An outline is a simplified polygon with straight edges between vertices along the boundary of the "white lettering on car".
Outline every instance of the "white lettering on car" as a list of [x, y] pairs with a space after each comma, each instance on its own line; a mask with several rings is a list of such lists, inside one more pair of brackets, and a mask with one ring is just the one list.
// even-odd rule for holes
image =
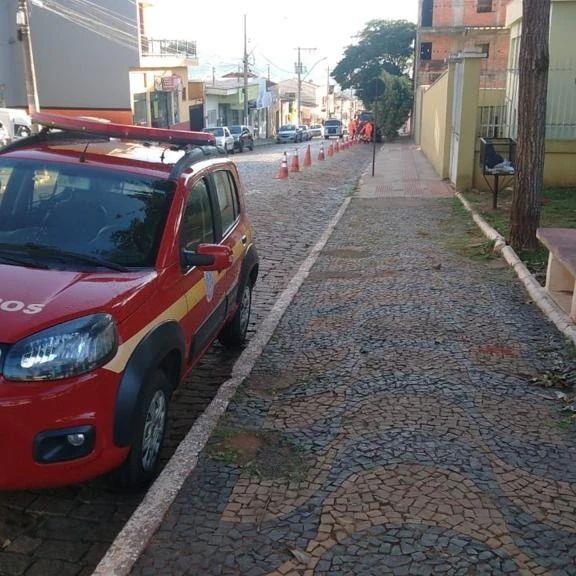
[[43, 309], [45, 305], [41, 304], [30, 304], [28, 305], [23, 302], [12, 300], [4, 300], [0, 298], [0, 312], [21, 312], [30, 315], [40, 313]]

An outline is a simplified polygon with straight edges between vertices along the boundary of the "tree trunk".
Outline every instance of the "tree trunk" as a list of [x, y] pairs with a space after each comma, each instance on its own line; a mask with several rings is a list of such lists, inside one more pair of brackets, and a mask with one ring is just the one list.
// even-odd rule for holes
[[519, 62], [518, 134], [516, 156], [516, 177], [511, 212], [510, 243], [515, 250], [534, 249], [537, 245], [536, 233], [540, 219], [541, 191], [543, 179], [545, 151], [546, 111], [549, 59], [549, 34], [550, 0], [523, 0], [523, 12], [522, 31]]

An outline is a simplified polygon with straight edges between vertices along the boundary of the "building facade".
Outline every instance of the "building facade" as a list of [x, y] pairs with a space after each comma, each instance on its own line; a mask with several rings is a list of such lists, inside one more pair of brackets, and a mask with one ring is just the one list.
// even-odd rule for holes
[[485, 87], [503, 88], [505, 83], [509, 46], [509, 30], [506, 26], [506, 8], [511, 0], [419, 0], [417, 38], [416, 69], [417, 86], [425, 86], [433, 84], [447, 69], [447, 63], [450, 56], [464, 51], [475, 50], [486, 55], [482, 65]]
[[189, 91], [189, 70], [198, 65], [196, 41], [184, 39], [167, 39], [151, 37], [148, 32], [151, 22], [159, 11], [163, 9], [162, 5], [154, 0], [139, 0], [137, 17], [138, 61], [129, 69], [130, 95], [134, 124], [164, 128], [173, 127], [185, 129], [190, 128], [192, 110], [197, 106], [197, 100]]
[[[48, 9], [40, 3], [31, 3], [30, 22], [40, 107], [43, 111], [67, 115], [84, 115], [102, 117], [114, 121], [128, 123], [132, 122], [132, 112], [128, 71], [130, 67], [138, 65], [139, 57], [138, 44], [134, 33], [138, 19], [137, 8], [131, 0], [92, 0], [95, 5], [103, 10], [94, 9], [94, 16], [90, 22], [72, 10], [64, 12]], [[0, 106], [27, 109], [26, 91], [22, 47], [16, 30], [16, 13], [18, 0], [0, 0]], [[106, 10], [117, 14], [118, 18], [112, 21], [103, 16]], [[98, 14], [102, 15], [99, 22]]]

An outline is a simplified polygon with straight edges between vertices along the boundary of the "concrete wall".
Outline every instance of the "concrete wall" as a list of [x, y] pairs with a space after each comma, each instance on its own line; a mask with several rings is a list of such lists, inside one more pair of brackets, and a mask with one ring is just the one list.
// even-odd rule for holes
[[450, 137], [453, 82], [453, 75], [449, 70], [434, 84], [422, 94], [419, 134], [421, 148], [432, 164], [437, 173], [443, 178], [448, 177], [450, 154]]
[[[125, 26], [124, 31], [134, 31], [134, 46], [130, 47], [116, 43], [48, 11], [41, 7], [32, 5], [31, 18], [34, 57], [36, 65], [40, 107], [58, 109], [131, 110], [129, 78], [129, 68], [138, 66], [139, 58], [135, 29]], [[20, 43], [16, 39], [15, 13], [18, 0], [0, 0], [0, 84], [6, 84], [6, 105], [13, 107], [26, 106], [26, 100]], [[95, 0], [97, 4], [116, 13], [137, 27], [137, 7], [131, 0]]]

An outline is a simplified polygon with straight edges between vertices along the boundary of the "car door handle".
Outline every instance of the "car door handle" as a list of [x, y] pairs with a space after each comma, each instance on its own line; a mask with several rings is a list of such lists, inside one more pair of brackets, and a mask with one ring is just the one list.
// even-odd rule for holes
[[243, 235], [241, 239], [242, 244], [245, 245], [246, 245], [248, 240], [246, 235]]

